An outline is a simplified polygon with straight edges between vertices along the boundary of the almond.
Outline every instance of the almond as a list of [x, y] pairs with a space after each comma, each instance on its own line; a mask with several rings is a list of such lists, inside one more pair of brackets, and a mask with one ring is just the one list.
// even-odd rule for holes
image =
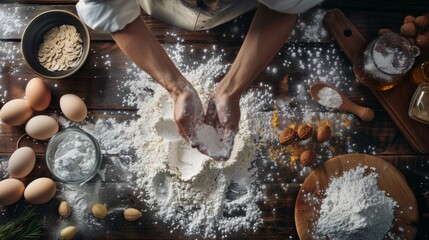
[[331, 128], [329, 126], [325, 125], [321, 126], [317, 129], [317, 141], [322, 143], [330, 139], [331, 137]]
[[59, 215], [64, 218], [67, 218], [70, 214], [70, 206], [67, 201], [62, 201], [59, 206], [58, 211]]
[[134, 208], [128, 208], [124, 210], [124, 218], [128, 221], [134, 221], [138, 219], [142, 216], [142, 213], [138, 210]]
[[316, 161], [316, 155], [314, 151], [310, 150], [305, 150], [300, 156], [300, 161], [303, 166], [308, 166], [313, 165]]
[[303, 124], [298, 127], [297, 132], [298, 137], [302, 140], [305, 140], [311, 137], [313, 133], [313, 128], [310, 126], [306, 124]]
[[297, 135], [295, 130], [293, 128], [289, 127], [284, 129], [283, 129], [281, 133], [279, 135], [279, 141], [281, 144], [286, 146], [292, 144], [295, 140]]

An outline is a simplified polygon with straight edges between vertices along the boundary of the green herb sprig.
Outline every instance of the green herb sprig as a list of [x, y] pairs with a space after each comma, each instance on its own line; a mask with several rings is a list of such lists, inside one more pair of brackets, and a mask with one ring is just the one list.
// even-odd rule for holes
[[27, 209], [20, 215], [12, 219], [6, 223], [0, 226], [0, 240], [14, 240], [18, 239], [23, 240], [33, 240], [40, 239], [43, 235], [43, 224], [38, 217], [38, 215], [35, 209], [31, 208], [32, 209]]

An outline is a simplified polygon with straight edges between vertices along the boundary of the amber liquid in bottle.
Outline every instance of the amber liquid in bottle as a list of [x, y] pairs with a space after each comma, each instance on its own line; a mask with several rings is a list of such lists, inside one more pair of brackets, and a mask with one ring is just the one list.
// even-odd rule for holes
[[364, 68], [364, 58], [363, 56], [361, 57], [356, 59], [353, 68], [354, 73], [359, 82], [365, 86], [371, 89], [379, 91], [385, 91], [390, 89], [397, 85], [401, 80], [402, 80], [403, 76], [391, 76], [391, 79], [387, 79], [378, 77], [373, 75], [373, 74], [367, 72]]

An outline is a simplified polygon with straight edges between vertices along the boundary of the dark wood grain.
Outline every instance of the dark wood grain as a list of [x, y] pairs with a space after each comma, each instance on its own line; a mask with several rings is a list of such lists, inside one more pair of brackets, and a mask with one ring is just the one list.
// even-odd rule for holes
[[[81, 70], [69, 78], [61, 80], [46, 80], [53, 93], [52, 103], [47, 111], [41, 113], [54, 113], [61, 115], [58, 104], [59, 97], [66, 93], [75, 93], [84, 99], [90, 111], [91, 121], [104, 118], [113, 118], [119, 121], [135, 119], [136, 108], [123, 103], [123, 97], [129, 90], [117, 87], [133, 76], [125, 74], [131, 66], [130, 62], [114, 43], [109, 35], [91, 30], [92, 50], [87, 61]], [[358, 152], [368, 151], [368, 146], [372, 146], [375, 154], [391, 163], [402, 172], [415, 193], [419, 207], [421, 220], [418, 226], [417, 239], [429, 239], [429, 218], [424, 218], [429, 211], [425, 196], [429, 188], [429, 155], [415, 153], [389, 116], [368, 90], [354, 82], [341, 89], [352, 101], [373, 108], [376, 112], [376, 119], [372, 123], [354, 125], [355, 134], [350, 136]], [[260, 184], [265, 185], [264, 192], [266, 199], [258, 203], [265, 224], [255, 232], [241, 232], [231, 235], [228, 239], [298, 239], [294, 219], [295, 200], [303, 180], [288, 168], [279, 164], [275, 168], [280, 174], [271, 180], [262, 178]], [[202, 61], [203, 52], [205, 48], [225, 49], [224, 62], [231, 63], [239, 49], [253, 16], [253, 11], [236, 20], [208, 31], [192, 32], [169, 26], [143, 13], [143, 17], [155, 36], [168, 48], [179, 42], [187, 49], [193, 48], [195, 52], [184, 51], [188, 61]], [[326, 0], [321, 6], [326, 9], [337, 8], [342, 10], [366, 39], [375, 38], [378, 28], [387, 27], [397, 31], [405, 15], [419, 15], [429, 10], [427, 0], [395, 0], [388, 3], [370, 0], [356, 1], [344, 1]], [[96, 229], [90, 228], [79, 231], [77, 239], [202, 239], [202, 236], [186, 236], [179, 229], [171, 233], [167, 224], [162, 224], [147, 207], [140, 202], [145, 215], [139, 223], [130, 223], [123, 220], [119, 209], [114, 210], [115, 219], [102, 222], [103, 226]], [[74, 12], [77, 0], [4, 0], [0, 5], [0, 14], [9, 9], [17, 12], [22, 24], [14, 31], [8, 34], [0, 33], [0, 45], [7, 44], [10, 49], [19, 49], [21, 34], [27, 22], [38, 14], [51, 9], [63, 9]], [[275, 57], [270, 65], [279, 67], [278, 74], [263, 72], [253, 86], [261, 82], [273, 87], [274, 96], [278, 96], [278, 87], [285, 73], [290, 75], [289, 86], [293, 87], [301, 83], [308, 77], [307, 73], [300, 72], [298, 66], [293, 64], [287, 68], [280, 67], [285, 59], [289, 60], [290, 49], [297, 47], [319, 48], [340, 51], [339, 46], [330, 38], [317, 43], [300, 42], [298, 36], [282, 48], [281, 55]], [[19, 53], [13, 61], [0, 51], [0, 94], [7, 89], [7, 95], [0, 96], [0, 108], [7, 100], [23, 97], [26, 82], [36, 75], [25, 65]], [[126, 188], [114, 200], [122, 206], [130, 204], [127, 195], [133, 195], [120, 172], [106, 171], [105, 181], [101, 181], [99, 176], [87, 183], [88, 189], [92, 189], [97, 183], [101, 183], [101, 199], [111, 199], [110, 189]], [[25, 132], [23, 127], [11, 127], [0, 123], [0, 180], [9, 177], [6, 168], [8, 159], [16, 147], [16, 142]], [[44, 162], [44, 154], [46, 142], [35, 141], [25, 136], [20, 144], [33, 147], [37, 154], [36, 167], [24, 182], [42, 176], [51, 177]], [[52, 209], [56, 209], [60, 199], [56, 198], [48, 204], [37, 207], [51, 225], [45, 228], [46, 236], [57, 236], [59, 218]], [[26, 204], [22, 199], [18, 204], [6, 208], [0, 206], [0, 223], [6, 221], [22, 210]], [[345, 54], [341, 53], [342, 72], [346, 80], [354, 77], [350, 67], [350, 63]], [[313, 102], [308, 102], [308, 110], [317, 113], [326, 112]], [[111, 155], [107, 155], [103, 167], [114, 170], [114, 163], [110, 159]], [[261, 175], [268, 173], [273, 165], [261, 169]], [[292, 90], [288, 94], [294, 96], [299, 95]], [[326, 160], [328, 156], [320, 155], [321, 159]], [[60, 183], [56, 183], [59, 188], [64, 186]], [[267, 114], [274, 109], [267, 108]], [[297, 112], [305, 111], [298, 108]]]

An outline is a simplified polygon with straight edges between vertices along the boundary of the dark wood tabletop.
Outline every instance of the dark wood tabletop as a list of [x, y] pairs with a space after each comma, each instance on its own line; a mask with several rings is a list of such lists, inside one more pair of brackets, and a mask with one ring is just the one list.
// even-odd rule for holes
[[[123, 76], [130, 61], [120, 50], [108, 34], [91, 31], [91, 51], [85, 64], [78, 72], [64, 80], [45, 79], [52, 90], [52, 102], [46, 113], [59, 112], [59, 97], [67, 93], [73, 93], [85, 99], [92, 120], [103, 118], [114, 118], [120, 121], [135, 118], [136, 108], [131, 106], [123, 106], [123, 91], [118, 88], [118, 81], [124, 80]], [[358, 153], [372, 153], [391, 163], [401, 171], [414, 191], [419, 207], [420, 219], [417, 239], [429, 239], [429, 203], [425, 195], [429, 190], [429, 155], [417, 154], [370, 91], [353, 80], [349, 86], [353, 91], [342, 89], [352, 101], [375, 109], [375, 120], [369, 123], [360, 122], [356, 127], [356, 133], [350, 136], [350, 141], [356, 144], [354, 151]], [[37, 76], [26, 64], [19, 52], [22, 32], [29, 21], [39, 13], [52, 9], [62, 9], [75, 12], [76, 0], [22, 0], [18, 1], [7, 0], [0, 2], [0, 14], [15, 14], [20, 21], [13, 28], [0, 33], [0, 81], [0, 108], [9, 100], [23, 97], [25, 86], [29, 79]], [[296, 196], [302, 182], [295, 182], [296, 173], [277, 165], [280, 174], [272, 180], [263, 183], [267, 186], [263, 193], [268, 197], [259, 203], [263, 219], [263, 225], [255, 232], [240, 232], [232, 234], [229, 239], [298, 239], [294, 221], [294, 208]], [[397, 31], [406, 15], [421, 15], [429, 11], [429, 2], [425, 0], [400, 1], [396, 0], [387, 2], [365, 0], [337, 1], [329, 0], [318, 6], [323, 9], [340, 8], [366, 39], [374, 39], [379, 28], [390, 28]], [[197, 52], [213, 46], [221, 46], [226, 52], [226, 60], [232, 62], [239, 49], [252, 18], [254, 12], [249, 12], [236, 20], [207, 31], [190, 32], [167, 25], [142, 13], [151, 30], [164, 46], [178, 44], [177, 38], [184, 39], [178, 43]], [[118, 218], [107, 222], [92, 232], [79, 232], [76, 239], [198, 239], [202, 236], [186, 236], [180, 230], [171, 232], [168, 226], [154, 216], [141, 202], [137, 204], [146, 211], [144, 217], [136, 223], [130, 223]], [[25, 132], [24, 127], [11, 127], [0, 122], [0, 179], [8, 178], [7, 161], [16, 148], [17, 141]], [[45, 239], [58, 239], [58, 221], [56, 199], [47, 204], [36, 207], [39, 211], [45, 224]], [[286, 73], [296, 77], [289, 84], [289, 95], [297, 95], [292, 91], [302, 75], [293, 66], [285, 69], [280, 68], [278, 74], [262, 73], [255, 82], [264, 82], [273, 86], [275, 96], [279, 94], [278, 87]], [[44, 162], [45, 142], [35, 142], [28, 138], [24, 138], [21, 144], [33, 147], [37, 154], [36, 166], [32, 173], [23, 180], [26, 184], [36, 177], [46, 176], [51, 177]], [[333, 49], [340, 52], [341, 49], [330, 36], [317, 42], [300, 41], [300, 37], [296, 36], [281, 49], [282, 56], [287, 54], [290, 46], [312, 47], [316, 46], [324, 51]], [[106, 190], [127, 184], [124, 177], [107, 174], [103, 182], [90, 181], [87, 185], [101, 184], [101, 189]], [[24, 199], [16, 204], [6, 207], [0, 206], [0, 224], [9, 220], [26, 205]], [[344, 77], [349, 79], [354, 78], [350, 62], [344, 54], [340, 53]], [[108, 54], [113, 63], [106, 68], [101, 59]], [[282, 57], [276, 56], [270, 64], [282, 67]], [[316, 114], [327, 110], [310, 104], [310, 110]], [[125, 202], [129, 196], [134, 197], [131, 192], [122, 196]], [[335, 154], [346, 154], [347, 150], [338, 150]], [[239, 34], [233, 34], [239, 27]], [[0, 21], [0, 30], [2, 24], [9, 24]]]

